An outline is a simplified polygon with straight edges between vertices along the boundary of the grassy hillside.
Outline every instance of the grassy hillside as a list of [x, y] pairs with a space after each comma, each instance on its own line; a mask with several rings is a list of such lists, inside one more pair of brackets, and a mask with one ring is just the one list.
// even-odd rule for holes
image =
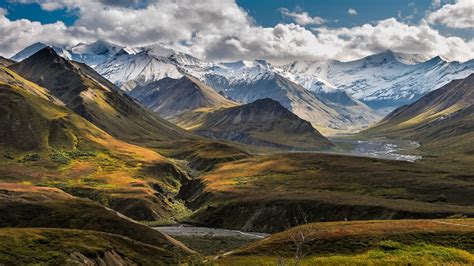
[[0, 126], [0, 181], [14, 183], [23, 183], [60, 188], [74, 195], [92, 199], [139, 220], [167, 219], [174, 216], [187, 215], [187, 210], [181, 201], [172, 199], [178, 192], [181, 185], [188, 177], [175, 162], [152, 150], [127, 143], [116, 139], [68, 109], [45, 89], [23, 79], [8, 69], [0, 68], [0, 100], [1, 104]]
[[312, 221], [329, 220], [351, 220], [447, 217], [454, 214], [474, 215], [473, 201], [471, 196], [474, 191], [474, 183], [469, 179], [463, 179], [449, 173], [433, 169], [422, 164], [357, 157], [324, 154], [294, 153], [292, 154], [278, 154], [253, 157], [234, 162], [220, 164], [215, 170], [201, 176], [200, 183], [195, 186], [194, 193], [186, 194], [186, 198], [197, 211], [190, 217], [191, 221], [209, 226], [261, 232], [271, 232], [280, 231], [290, 226]]
[[34, 227], [39, 228], [56, 228], [90, 230], [100, 231], [123, 236], [170, 251], [175, 250], [183, 255], [193, 253], [186, 247], [177, 241], [146, 226], [140, 224], [114, 211], [88, 199], [80, 199], [55, 188], [41, 187], [29, 185], [8, 183], [0, 183], [0, 213], [2, 213], [0, 220], [0, 227], [30, 228]]
[[448, 220], [412, 220], [320, 223], [306, 224], [278, 233], [239, 249], [217, 261], [217, 265], [256, 265], [251, 262], [260, 265], [291, 265], [295, 263], [297, 258], [301, 265], [327, 264], [332, 265], [358, 265], [413, 264], [417, 265], [436, 264], [469, 264], [474, 263], [474, 222], [469, 219], [450, 219]]
[[185, 258], [178, 253], [153, 246], [144, 244], [140, 242], [116, 235], [93, 231], [57, 229], [36, 229], [24, 228], [18, 229], [4, 228], [0, 230], [0, 263], [7, 265], [30, 265], [34, 264], [49, 265], [70, 265], [77, 264], [100, 265], [126, 265], [130, 264], [149, 265], [168, 265], [177, 263]]

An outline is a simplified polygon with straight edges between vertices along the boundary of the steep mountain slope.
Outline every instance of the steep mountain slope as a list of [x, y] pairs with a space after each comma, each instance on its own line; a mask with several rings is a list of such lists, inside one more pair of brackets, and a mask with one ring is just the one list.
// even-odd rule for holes
[[95, 69], [102, 75], [116, 84], [124, 91], [129, 91], [138, 86], [144, 86], [150, 83], [167, 77], [177, 79], [183, 77], [182, 69], [199, 69], [210, 64], [202, 61], [190, 55], [175, 51], [171, 49], [158, 45], [150, 45], [152, 46], [141, 47], [130, 49], [123, 49], [112, 58], [103, 63], [96, 66]]
[[0, 58], [0, 66], [8, 67], [9, 66], [15, 63], [16, 63], [16, 61], [2, 57], [1, 55]]
[[474, 71], [474, 60], [463, 63], [457, 62], [448, 62], [439, 56], [423, 62], [415, 56], [396, 53], [389, 51], [358, 60], [349, 62], [343, 62], [332, 60], [328, 61], [296, 62], [277, 68], [277, 72], [313, 91], [318, 91], [320, 87], [317, 83], [323, 80], [329, 82], [339, 89], [343, 89], [350, 95], [364, 102], [373, 108], [382, 109], [391, 109], [416, 100], [426, 93], [440, 87], [452, 80], [466, 77]]
[[346, 91], [339, 89], [334, 87], [328, 83], [324, 83], [320, 82], [322, 88], [317, 91], [312, 91], [315, 96], [327, 105], [334, 109], [337, 113], [351, 121], [353, 126], [358, 129], [364, 128], [380, 120], [383, 117], [377, 113], [365, 104], [349, 95]]
[[274, 147], [292, 149], [322, 149], [330, 147], [331, 143], [316, 130], [311, 125], [309, 122], [303, 120], [283, 107], [279, 102], [269, 99], [261, 99], [245, 105], [221, 109], [207, 113], [201, 118], [196, 120], [197, 125], [193, 126], [193, 131], [199, 134], [210, 138], [225, 139], [253, 145]]
[[45, 89], [23, 79], [12, 71], [0, 66], [0, 99], [1, 103], [0, 108], [2, 110], [0, 118], [1, 123], [0, 136], [1, 137], [0, 144], [21, 150], [29, 150], [51, 148], [68, 148], [72, 149], [90, 145], [92, 141], [91, 136], [95, 135], [99, 138], [107, 138], [106, 134], [79, 117], [71, 114], [72, 112], [63, 107], [64, 105], [61, 101], [53, 96]]
[[120, 52], [124, 52], [127, 48], [112, 44], [102, 40], [97, 40], [96, 42], [89, 44], [85, 44], [81, 43], [69, 49], [71, 55], [70, 59], [80, 62], [87, 62], [88, 66], [94, 67], [104, 62], [114, 56]]
[[67, 60], [57, 55], [53, 49], [47, 47], [21, 62], [14, 64], [10, 68], [28, 79], [46, 88], [54, 95], [60, 99], [71, 109], [107, 132], [126, 141], [142, 142], [169, 140], [181, 138], [193, 138], [190, 134], [182, 130], [142, 107], [127, 96], [116, 90], [114, 85], [102, 77], [89, 67], [83, 64]]
[[183, 210], [183, 204], [177, 200], [169, 201], [174, 197], [182, 183], [189, 178], [174, 162], [152, 150], [124, 142], [116, 139], [64, 106], [60, 100], [50, 94], [48, 90], [25, 80], [11, 70], [0, 66], [0, 153], [4, 155], [0, 157], [0, 181], [21, 183], [22, 182], [61, 188], [81, 197], [91, 198], [135, 219], [142, 220], [151, 220], [172, 217]]
[[211, 110], [230, 107], [238, 105], [237, 103], [227, 99], [197, 79], [188, 75], [179, 79], [165, 78], [158, 81], [152, 82], [144, 86], [138, 86], [128, 94], [136, 99], [145, 106], [165, 118], [169, 118], [199, 109], [208, 111]]
[[474, 73], [466, 78], [452, 81], [439, 89], [438, 89], [427, 94], [417, 101], [409, 105], [401, 107], [392, 112], [380, 123], [367, 131], [367, 133], [380, 135], [395, 136], [414, 139], [420, 141], [423, 146], [443, 152], [448, 152], [454, 150], [462, 150], [469, 154], [474, 154], [474, 144], [472, 140], [474, 137]]

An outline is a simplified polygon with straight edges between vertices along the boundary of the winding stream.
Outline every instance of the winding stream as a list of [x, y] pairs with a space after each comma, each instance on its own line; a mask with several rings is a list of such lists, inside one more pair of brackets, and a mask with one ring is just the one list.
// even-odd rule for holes
[[154, 229], [171, 236], [181, 236], [212, 237], [235, 237], [242, 238], [251, 239], [255, 240], [265, 238], [269, 234], [262, 233], [248, 232], [244, 232], [236, 230], [214, 228], [200, 227], [184, 225], [178, 225], [174, 226], [168, 226], [152, 227]]
[[340, 139], [331, 139], [334, 143], [339, 144], [348, 144], [352, 147], [346, 149], [342, 151], [335, 152], [335, 153], [342, 154], [357, 156], [385, 159], [397, 160], [413, 162], [423, 157], [416, 155], [406, 154], [402, 151], [419, 147], [419, 144], [417, 142], [405, 140], [362, 140]]

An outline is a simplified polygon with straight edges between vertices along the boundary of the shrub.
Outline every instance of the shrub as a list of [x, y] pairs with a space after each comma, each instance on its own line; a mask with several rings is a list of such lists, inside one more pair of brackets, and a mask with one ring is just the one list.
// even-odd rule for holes
[[90, 152], [77, 150], [75, 151], [71, 151], [67, 152], [67, 154], [70, 158], [74, 159], [83, 158], [89, 158], [96, 157], [96, 154], [94, 152]]
[[35, 153], [33, 154], [28, 154], [23, 157], [21, 161], [22, 162], [29, 162], [38, 161], [42, 158], [41, 157], [39, 154]]
[[66, 154], [59, 152], [51, 154], [51, 160], [54, 162], [62, 164], [68, 164], [70, 160], [68, 156]]
[[9, 160], [14, 160], [14, 156], [10, 151], [6, 151], [4, 154], [4, 157]]
[[462, 214], [456, 214], [452, 215], [446, 218], [449, 219], [462, 219], [467, 218], [467, 216]]
[[383, 241], [382, 241], [378, 244], [381, 249], [387, 251], [391, 251], [396, 250], [401, 248], [402, 246], [401, 244], [395, 241], [387, 240]]

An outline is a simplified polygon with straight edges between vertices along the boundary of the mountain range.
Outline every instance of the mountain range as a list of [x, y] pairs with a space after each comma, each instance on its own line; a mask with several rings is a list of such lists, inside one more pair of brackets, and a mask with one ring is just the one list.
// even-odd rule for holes
[[[241, 61], [226, 63], [204, 61], [192, 56], [157, 44], [143, 47], [123, 47], [100, 40], [91, 44], [80, 44], [73, 47], [53, 47], [59, 54], [80, 62], [86, 63], [125, 92], [129, 93], [136, 88], [141, 88], [142, 96], [145, 89], [153, 86], [147, 86], [165, 78], [180, 79], [185, 75], [192, 76], [229, 98], [241, 104], [246, 104], [258, 99], [270, 98], [277, 101], [301, 118], [307, 120], [320, 131], [326, 134], [360, 130], [381, 119], [383, 114], [404, 104], [414, 102], [424, 94], [445, 84], [453, 79], [465, 77], [473, 72], [473, 61], [463, 62], [449, 62], [440, 57], [431, 58], [421, 55], [402, 54], [388, 51], [351, 62], [342, 62], [333, 60], [308, 62], [301, 61], [281, 66], [277, 66], [263, 60], [249, 61]], [[12, 58], [18, 61], [46, 44], [38, 43], [26, 48]]]
[[307, 62], [296, 62], [281, 67], [280, 70], [290, 79], [302, 84], [311, 91], [319, 91], [323, 89], [317, 82], [323, 80], [329, 82], [333, 86], [346, 91], [350, 95], [362, 101], [375, 109], [393, 109], [405, 104], [412, 103], [431, 90], [438, 88], [452, 80], [466, 77], [473, 72], [474, 59], [463, 63], [454, 61], [450, 63], [439, 56], [420, 62], [414, 59], [414, 63], [407, 64], [407, 58], [413, 58], [412, 55], [398, 54], [391, 51], [388, 51], [351, 62], [341, 62], [336, 60]]
[[[159, 45], [154, 45], [143, 47], [123, 47], [100, 40], [91, 44], [81, 44], [69, 48], [52, 46], [58, 53], [76, 61], [83, 62], [94, 67], [100, 73], [113, 82], [120, 84], [124, 81], [137, 80], [147, 82], [160, 79], [164, 76], [175, 77], [181, 76], [175, 69], [182, 68], [198, 77], [210, 71], [225, 76], [229, 79], [255, 79], [263, 76], [264, 71], [272, 69], [276, 72], [312, 91], [321, 91], [321, 82], [331, 87], [345, 90], [350, 95], [360, 100], [374, 104], [378, 102], [382, 106], [384, 101], [393, 100], [393, 107], [403, 102], [413, 102], [422, 94], [442, 86], [453, 79], [465, 77], [472, 72], [473, 60], [465, 62], [448, 61], [439, 56], [433, 58], [417, 54], [406, 54], [388, 51], [363, 58], [355, 61], [343, 62], [335, 60], [321, 61], [299, 61], [281, 66], [275, 66], [263, 60], [251, 61], [240, 61], [228, 63], [217, 63], [204, 61], [187, 54]], [[21, 61], [47, 45], [40, 43], [36, 43], [17, 53], [12, 59], [16, 61]], [[246, 77], [239, 76], [244, 68]]]

